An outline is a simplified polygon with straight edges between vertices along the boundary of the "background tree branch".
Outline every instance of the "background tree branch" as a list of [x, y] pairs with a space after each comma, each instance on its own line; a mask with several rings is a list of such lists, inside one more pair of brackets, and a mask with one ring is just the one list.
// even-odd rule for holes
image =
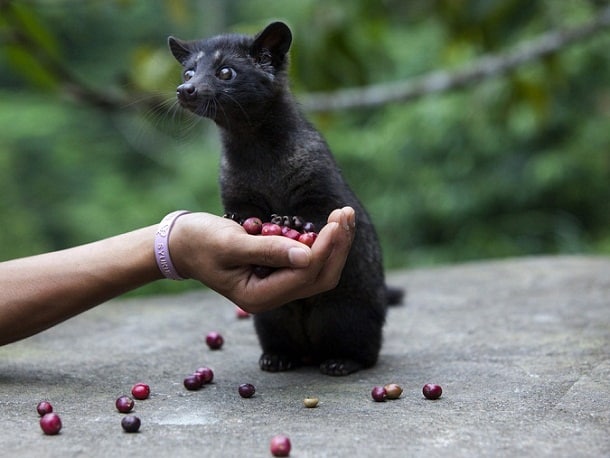
[[484, 80], [502, 75], [564, 49], [571, 45], [589, 38], [610, 27], [610, 6], [600, 10], [596, 18], [582, 25], [570, 29], [550, 31], [522, 44], [514, 49], [501, 54], [484, 56], [461, 69], [450, 71], [435, 71], [422, 76], [403, 81], [371, 85], [364, 87], [345, 89], [329, 92], [303, 94], [299, 97], [302, 108], [309, 112], [335, 111], [354, 108], [373, 107], [394, 103], [402, 103], [431, 94], [462, 88]]

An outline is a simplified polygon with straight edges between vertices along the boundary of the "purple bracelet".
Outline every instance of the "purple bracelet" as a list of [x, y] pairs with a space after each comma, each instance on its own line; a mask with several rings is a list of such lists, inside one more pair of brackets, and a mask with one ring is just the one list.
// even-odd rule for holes
[[159, 269], [166, 278], [174, 280], [185, 280], [177, 272], [171, 260], [169, 249], [169, 236], [176, 220], [180, 216], [192, 212], [185, 210], [180, 210], [168, 214], [161, 221], [155, 236], [155, 244], [154, 248], [156, 261]]

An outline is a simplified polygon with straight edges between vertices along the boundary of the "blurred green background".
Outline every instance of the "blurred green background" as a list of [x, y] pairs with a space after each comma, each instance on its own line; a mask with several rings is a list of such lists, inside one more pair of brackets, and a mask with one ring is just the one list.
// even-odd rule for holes
[[[468, 67], [484, 54], [502, 55], [549, 32], [587, 24], [608, 9], [607, 1], [456, 0], [248, 1], [178, 0], [0, 1], [0, 212], [2, 220], [0, 260], [76, 245], [158, 222], [167, 212], [180, 208], [221, 213], [217, 180], [219, 142], [214, 124], [182, 113], [173, 99], [181, 70], [166, 48], [168, 34], [191, 40], [223, 32], [255, 33], [272, 20], [283, 19], [293, 28], [291, 79], [296, 96], [305, 102], [311, 93], [406, 80], [440, 70], [452, 71]], [[426, 94], [407, 102], [332, 111], [312, 111], [308, 116], [326, 136], [346, 176], [373, 216], [384, 247], [386, 267], [392, 269], [497, 257], [565, 253], [610, 254], [610, 34], [607, 28], [504, 75], [484, 79], [458, 90]], [[160, 282], [139, 292], [176, 290], [190, 285]]]

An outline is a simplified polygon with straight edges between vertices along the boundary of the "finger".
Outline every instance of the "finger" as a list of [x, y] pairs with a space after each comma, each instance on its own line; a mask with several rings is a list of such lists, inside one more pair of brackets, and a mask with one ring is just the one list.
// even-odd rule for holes
[[309, 266], [312, 258], [312, 252], [310, 248], [297, 241], [281, 236], [261, 236], [245, 235], [236, 248], [239, 252], [235, 259], [239, 259], [241, 263], [277, 267], [281, 267], [304, 268]]

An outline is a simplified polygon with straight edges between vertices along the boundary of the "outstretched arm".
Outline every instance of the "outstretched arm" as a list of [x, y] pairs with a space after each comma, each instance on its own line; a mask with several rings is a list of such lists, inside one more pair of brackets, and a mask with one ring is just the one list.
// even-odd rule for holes
[[[248, 235], [242, 227], [232, 221], [205, 213], [184, 214], [177, 220], [170, 237], [170, 252], [175, 266], [181, 276], [198, 280], [227, 297], [245, 310], [255, 313], [275, 307], [294, 299], [308, 296], [331, 289], [337, 284], [353, 239], [355, 218], [353, 209], [347, 207], [333, 212], [311, 248], [285, 237]], [[0, 345], [30, 336], [123, 293], [162, 278], [155, 259], [153, 244], [157, 226], [151, 226], [88, 244], [64, 250], [0, 263]], [[261, 279], [252, 274], [252, 264], [266, 265], [280, 268], [267, 278]]]

